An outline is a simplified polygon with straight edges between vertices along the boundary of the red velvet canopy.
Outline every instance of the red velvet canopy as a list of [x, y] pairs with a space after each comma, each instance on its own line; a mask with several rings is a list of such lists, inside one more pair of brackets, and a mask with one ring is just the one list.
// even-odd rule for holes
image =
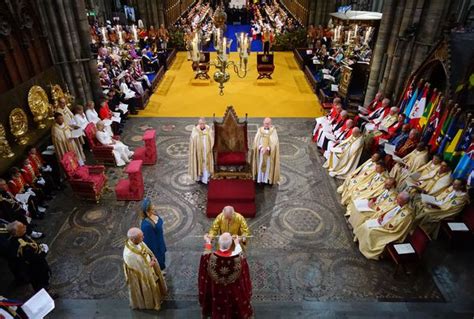
[[245, 257], [241, 255], [226, 257], [219, 256], [214, 253], [206, 253], [201, 256], [198, 281], [199, 291], [199, 300], [202, 310], [202, 315], [214, 319], [232, 318], [239, 319], [253, 318], [253, 309], [251, 305], [252, 287], [249, 272], [249, 268]]

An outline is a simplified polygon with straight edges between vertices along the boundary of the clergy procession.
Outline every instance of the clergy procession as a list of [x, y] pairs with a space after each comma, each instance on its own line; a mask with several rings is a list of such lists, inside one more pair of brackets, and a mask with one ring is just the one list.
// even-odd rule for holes
[[405, 1], [373, 0], [84, 0], [0, 1], [0, 190], [0, 319], [82, 318], [195, 318], [228, 319], [276, 318], [472, 318], [474, 311], [474, 175], [474, 29], [472, 1], [455, 0]]

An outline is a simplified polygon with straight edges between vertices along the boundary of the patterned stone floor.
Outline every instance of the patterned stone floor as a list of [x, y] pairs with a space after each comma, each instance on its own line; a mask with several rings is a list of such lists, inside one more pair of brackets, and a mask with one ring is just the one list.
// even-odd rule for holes
[[[254, 237], [249, 244], [248, 255], [254, 292], [254, 302], [342, 301], [432, 301], [437, 302], [459, 298], [472, 298], [474, 277], [467, 269], [473, 266], [472, 252], [460, 253], [460, 261], [446, 258], [452, 254], [442, 245], [428, 254], [428, 265], [411, 276], [392, 277], [394, 266], [388, 261], [369, 261], [362, 256], [354, 244], [335, 191], [336, 185], [321, 166], [321, 159], [309, 138], [312, 119], [276, 119], [273, 123], [277, 126], [280, 139], [282, 181], [280, 186], [257, 187], [258, 214], [256, 218], [248, 221]], [[52, 285], [64, 299], [126, 299], [121, 255], [127, 229], [138, 224], [139, 202], [117, 202], [112, 191], [106, 192], [99, 205], [77, 200], [68, 189], [52, 201], [49, 217], [38, 225], [48, 233], [47, 241], [51, 249], [49, 258], [53, 273]], [[149, 126], [157, 129], [158, 164], [144, 167], [146, 195], [152, 199], [165, 221], [165, 235], [168, 248], [167, 259], [167, 278], [170, 289], [169, 300], [178, 302], [197, 301], [197, 270], [203, 241], [196, 237], [205, 233], [211, 222], [205, 215], [207, 186], [194, 184], [186, 175], [188, 140], [194, 119], [175, 119], [137, 118], [129, 120], [123, 141], [133, 147], [141, 144], [140, 137]], [[123, 175], [121, 168], [108, 168], [109, 184], [112, 188]], [[249, 136], [253, 138], [261, 119], [250, 119]]]

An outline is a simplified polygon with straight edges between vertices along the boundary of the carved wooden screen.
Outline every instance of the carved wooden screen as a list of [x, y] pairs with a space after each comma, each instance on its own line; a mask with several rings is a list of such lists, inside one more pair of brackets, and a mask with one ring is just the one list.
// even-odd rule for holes
[[312, 1], [316, 1], [314, 0], [281, 0], [281, 2], [302, 25], [306, 27], [308, 19], [309, 11], [309, 2]]
[[174, 24], [183, 13], [185, 11], [196, 1], [194, 0], [166, 0], [165, 3], [165, 17], [166, 23], [168, 26]]
[[18, 0], [12, 1], [4, 0], [0, 0], [0, 93], [5, 92], [26, 81], [39, 74], [49, 68], [52, 64], [50, 53], [48, 47], [46, 35], [41, 25], [38, 13], [39, 11], [34, 0]]

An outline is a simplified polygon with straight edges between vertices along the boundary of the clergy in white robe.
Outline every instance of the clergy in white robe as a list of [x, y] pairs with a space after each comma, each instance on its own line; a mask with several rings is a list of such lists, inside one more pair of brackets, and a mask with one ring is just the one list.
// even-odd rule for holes
[[71, 129], [67, 123], [65, 123], [63, 115], [57, 112], [54, 115], [55, 122], [51, 129], [51, 136], [52, 140], [55, 150], [55, 152], [59, 160], [61, 160], [64, 154], [70, 151], [72, 151], [76, 154], [79, 164], [83, 165], [85, 160], [85, 156], [83, 151], [82, 144], [74, 143], [71, 133]]
[[407, 192], [402, 192], [397, 196], [395, 205], [387, 208], [366, 221], [354, 230], [354, 234], [359, 243], [359, 249], [364, 256], [369, 259], [378, 259], [383, 252], [387, 244], [394, 242], [402, 242], [406, 237], [410, 230], [413, 219], [413, 213], [409, 206], [410, 197]]
[[433, 196], [437, 196], [452, 184], [451, 170], [450, 168], [447, 163], [448, 162], [442, 161], [439, 168], [438, 172], [432, 177], [427, 179], [419, 180], [416, 184], [412, 186], [411, 190], [412, 194], [419, 193], [424, 193]]
[[333, 105], [330, 112], [328, 112], [325, 116], [319, 117], [315, 119], [315, 126], [313, 130], [313, 140], [317, 142], [318, 132], [323, 126], [324, 126], [328, 125], [337, 119], [343, 109], [342, 108], [341, 99], [339, 98], [334, 98], [333, 103]]
[[194, 126], [190, 137], [189, 147], [188, 168], [188, 173], [192, 180], [207, 184], [214, 171], [214, 163], [212, 151], [214, 143], [214, 134], [212, 129], [206, 123], [205, 118], [200, 118], [197, 125]]
[[368, 173], [367, 177], [360, 179], [356, 185], [348, 192], [343, 192], [341, 198], [341, 204], [348, 205], [352, 200], [357, 199], [367, 199], [371, 198], [376, 197], [383, 192], [385, 180], [389, 177], [386, 171], [384, 161], [380, 161], [376, 163], [374, 170]]
[[255, 180], [256, 178], [257, 183], [278, 184], [280, 180], [280, 164], [279, 141], [276, 128], [273, 126], [270, 118], [265, 118], [263, 122], [263, 126], [259, 128], [255, 136], [252, 147], [252, 155], [251, 159], [252, 173]]
[[[373, 198], [367, 199], [363, 199], [357, 198], [352, 201], [347, 207], [347, 211], [346, 215], [349, 215], [348, 221], [351, 225], [354, 230], [359, 226], [376, 214], [380, 211], [384, 210], [389, 206], [391, 207], [395, 205], [396, 199], [398, 193], [396, 190], [396, 180], [390, 177], [385, 180], [383, 192], [379, 195]], [[367, 203], [367, 207], [359, 204], [360, 203]]]
[[123, 166], [131, 161], [134, 152], [129, 150], [129, 147], [125, 145], [125, 144], [118, 140], [113, 139], [113, 137], [110, 133], [105, 130], [105, 126], [103, 122], [99, 121], [96, 125], [97, 129], [96, 138], [100, 143], [104, 145], [108, 145], [114, 147], [112, 152], [114, 156], [117, 166]]
[[415, 202], [416, 211], [416, 215], [414, 224], [419, 226], [428, 234], [433, 238], [437, 238], [440, 222], [444, 219], [452, 217], [460, 213], [469, 202], [469, 197], [465, 189], [465, 182], [459, 179], [455, 179], [451, 186], [447, 188], [437, 196], [435, 197], [436, 203], [429, 204], [420, 199]]
[[374, 169], [376, 164], [381, 158], [381, 153], [374, 153], [370, 158], [350, 174], [346, 178], [343, 183], [337, 189], [337, 193], [341, 194], [348, 191], [350, 192], [353, 187], [358, 183], [361, 177], [359, 176], [367, 176], [366, 172], [370, 172]]
[[[70, 131], [80, 129], [75, 120], [74, 115], [67, 104], [65, 98], [60, 98], [55, 112], [59, 113], [63, 115], [64, 123], [72, 130]], [[71, 137], [71, 143], [75, 144], [74, 148], [80, 152], [78, 153], [76, 152], [79, 161], [85, 162], [85, 156], [82, 150], [83, 149], [84, 139], [82, 135], [76, 137]]]
[[346, 139], [338, 145], [338, 147], [333, 148], [328, 156], [328, 159], [323, 166], [328, 169], [330, 176], [340, 179], [344, 179], [352, 173], [357, 167], [363, 148], [363, 138], [360, 131], [357, 127], [352, 130], [352, 136]]
[[127, 233], [128, 240], [126, 241], [123, 253], [125, 280], [129, 290], [129, 295], [130, 307], [133, 309], [142, 309], [159, 310], [162, 302], [167, 293], [167, 288], [166, 283], [162, 274], [157, 260], [153, 253], [143, 241], [143, 232], [138, 228], [131, 228]]
[[398, 183], [403, 183], [409, 175], [414, 173], [421, 167], [427, 163], [429, 154], [425, 144], [421, 142], [417, 144], [417, 148], [404, 157], [403, 158], [403, 163], [397, 162], [392, 168], [390, 172], [390, 176], [396, 179]]

